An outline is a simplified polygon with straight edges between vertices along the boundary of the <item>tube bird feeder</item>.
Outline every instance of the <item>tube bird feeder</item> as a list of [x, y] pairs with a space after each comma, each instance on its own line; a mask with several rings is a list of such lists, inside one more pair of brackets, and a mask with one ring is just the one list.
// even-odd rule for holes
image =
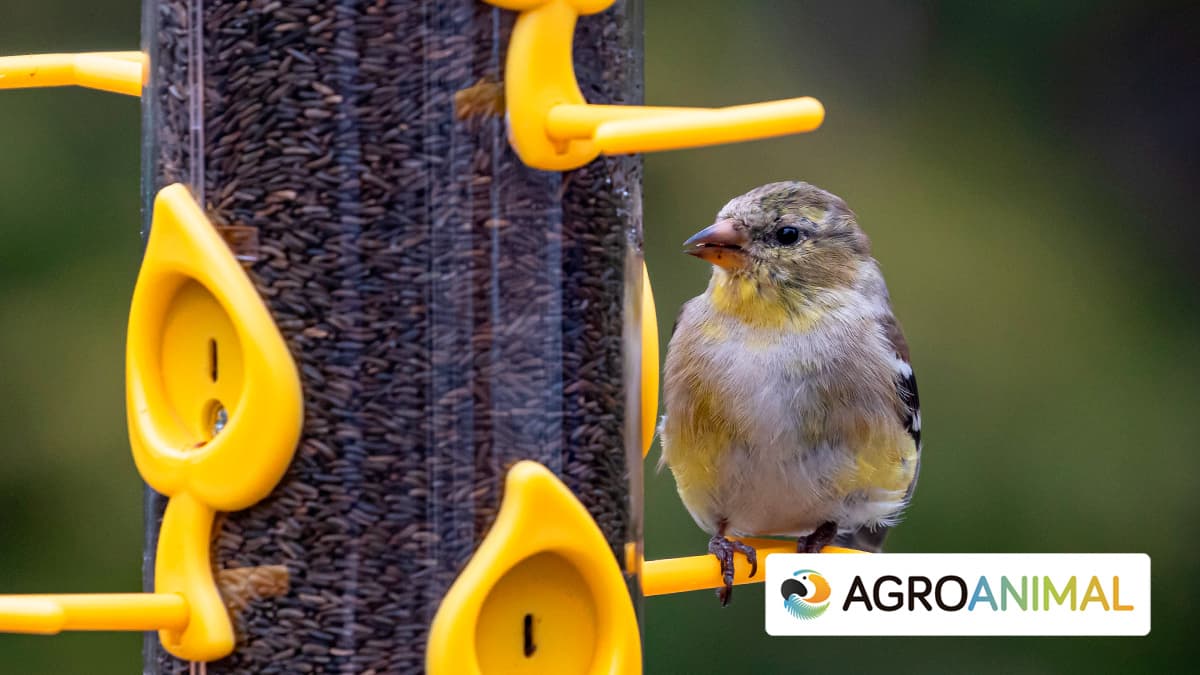
[[[636, 448], [637, 365], [623, 347], [640, 293], [640, 161], [633, 157], [606, 158], [569, 174], [540, 172], [522, 164], [507, 144], [502, 90], [507, 42], [515, 16], [475, 1], [357, 3], [317, 0], [280, 3], [209, 0], [152, 0], [147, 5], [147, 190], [186, 183], [217, 228], [237, 237], [233, 245], [291, 349], [305, 394], [303, 432], [294, 462], [270, 498], [225, 518], [212, 546], [216, 570], [284, 566], [289, 592], [234, 613], [239, 648], [208, 672], [412, 672], [423, 668], [428, 630], [443, 598], [497, 517], [508, 471], [521, 459], [536, 462], [559, 476], [598, 526], [606, 555], [621, 562], [626, 545], [640, 539], [640, 458]], [[584, 86], [596, 97], [639, 104], [641, 85], [637, 6], [624, 6], [579, 28], [575, 47], [588, 65]], [[147, 651], [149, 672], [178, 672], [183, 665], [166, 650]], [[634, 607], [640, 591], [635, 569], [625, 569], [626, 602]], [[530, 640], [542, 644], [543, 617], [533, 612]], [[525, 632], [524, 613], [513, 620], [518, 636]]]

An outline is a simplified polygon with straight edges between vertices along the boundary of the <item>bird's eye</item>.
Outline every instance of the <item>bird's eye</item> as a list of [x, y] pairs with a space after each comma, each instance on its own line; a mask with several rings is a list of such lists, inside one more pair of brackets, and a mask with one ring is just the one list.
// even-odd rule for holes
[[791, 226], [784, 226], [775, 231], [775, 237], [778, 243], [782, 245], [791, 245], [796, 243], [801, 238], [801, 234], [798, 228]]

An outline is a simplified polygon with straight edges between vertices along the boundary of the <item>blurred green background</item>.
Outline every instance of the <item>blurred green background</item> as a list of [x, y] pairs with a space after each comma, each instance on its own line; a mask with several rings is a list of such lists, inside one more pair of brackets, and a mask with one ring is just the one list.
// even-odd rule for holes
[[[805, 94], [821, 97], [829, 112], [825, 127], [811, 135], [729, 147], [654, 155], [647, 158], [645, 232], [664, 345], [678, 304], [702, 290], [709, 270], [678, 252], [681, 240], [709, 222], [726, 199], [760, 183], [797, 177], [844, 196], [871, 235], [911, 344], [922, 396], [926, 454], [914, 507], [889, 542], [892, 551], [1149, 552], [1154, 560], [1153, 635], [1143, 639], [829, 639], [767, 638], [762, 629], [762, 587], [742, 587], [726, 611], [709, 592], [650, 599], [645, 604], [646, 672], [954, 672], [1173, 671], [1185, 666], [1200, 585], [1195, 557], [1200, 501], [1200, 332], [1195, 189], [1200, 179], [1200, 11], [1188, 3], [1144, 3], [1127, 0], [1040, 3], [646, 0], [646, 99], [655, 104], [723, 105]], [[0, 92], [0, 426], [0, 592], [131, 590], [141, 586], [141, 489], [123, 436], [123, 324], [139, 257], [139, 106], [133, 99], [80, 90]], [[0, 2], [0, 54], [137, 47], [140, 8], [134, 0]], [[0, 636], [0, 673], [130, 673], [139, 671], [140, 635], [71, 635], [50, 638]], [[706, 541], [678, 502], [669, 473], [654, 474], [655, 449], [647, 465], [646, 551], [649, 558], [701, 553]]]

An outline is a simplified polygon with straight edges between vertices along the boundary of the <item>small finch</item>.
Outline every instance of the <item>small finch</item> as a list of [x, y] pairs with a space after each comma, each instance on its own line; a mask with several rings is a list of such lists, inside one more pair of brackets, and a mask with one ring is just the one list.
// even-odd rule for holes
[[730, 201], [719, 213], [716, 222], [685, 241], [685, 252], [712, 263], [714, 272], [704, 294], [685, 303], [677, 320], [665, 364], [665, 414], [661, 423], [662, 459], [674, 475], [681, 499], [699, 526], [712, 535], [708, 549], [720, 560], [725, 586], [717, 591], [723, 606], [732, 593], [734, 551], [747, 555], [753, 575], [758, 567], [754, 549], [730, 536], [794, 536], [798, 552], [815, 552], [832, 542], [875, 552], [910, 499], [917, 480], [921, 454], [919, 401], [906, 341], [892, 311], [884, 278], [855, 216], [841, 198], [801, 181], [766, 184]]

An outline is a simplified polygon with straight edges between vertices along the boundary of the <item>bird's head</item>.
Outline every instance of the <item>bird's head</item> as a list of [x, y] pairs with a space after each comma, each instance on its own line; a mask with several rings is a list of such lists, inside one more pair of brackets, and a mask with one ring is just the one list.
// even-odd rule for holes
[[697, 233], [685, 242], [685, 252], [715, 265], [714, 275], [731, 277], [728, 281], [749, 283], [759, 289], [802, 294], [848, 286], [854, 282], [860, 263], [871, 259], [869, 240], [859, 227], [855, 216], [841, 198], [807, 183], [794, 181], [766, 184], [733, 199], [720, 210], [715, 223]]

